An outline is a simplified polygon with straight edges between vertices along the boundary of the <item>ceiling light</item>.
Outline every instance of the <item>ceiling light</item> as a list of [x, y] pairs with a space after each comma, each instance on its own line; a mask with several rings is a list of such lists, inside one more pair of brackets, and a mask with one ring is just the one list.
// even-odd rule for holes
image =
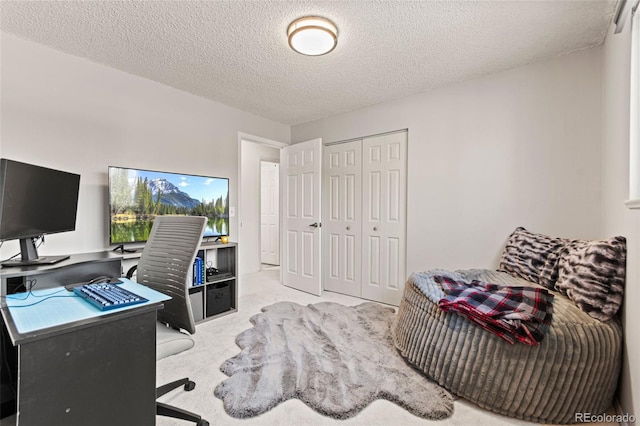
[[289, 26], [287, 31], [289, 46], [297, 52], [306, 55], [314, 56], [323, 55], [333, 50], [337, 44], [337, 28], [332, 22], [325, 18], [314, 16], [308, 16], [293, 21]]

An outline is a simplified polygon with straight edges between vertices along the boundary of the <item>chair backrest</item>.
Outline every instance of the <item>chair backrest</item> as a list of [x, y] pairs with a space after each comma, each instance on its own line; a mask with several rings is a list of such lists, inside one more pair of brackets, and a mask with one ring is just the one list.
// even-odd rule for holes
[[158, 321], [165, 323], [176, 329], [183, 329], [192, 334], [196, 332], [188, 290], [192, 283], [188, 282], [207, 221], [207, 217], [197, 216], [157, 216], [154, 221], [150, 235], [139, 260], [137, 271], [137, 282], [169, 296], [171, 300], [164, 302], [164, 309], [158, 311]]

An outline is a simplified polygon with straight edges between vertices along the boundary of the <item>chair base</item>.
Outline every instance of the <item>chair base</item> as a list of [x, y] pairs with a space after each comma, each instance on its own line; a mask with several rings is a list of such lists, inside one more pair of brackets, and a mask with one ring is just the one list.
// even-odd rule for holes
[[[162, 416], [175, 418], [195, 422], [197, 426], [209, 426], [209, 423], [198, 415], [189, 411], [160, 402], [156, 400], [156, 414]], [[191, 381], [187, 378], [183, 378], [156, 388], [156, 399], [183, 385], [185, 391], [192, 391], [195, 387], [195, 382]]]

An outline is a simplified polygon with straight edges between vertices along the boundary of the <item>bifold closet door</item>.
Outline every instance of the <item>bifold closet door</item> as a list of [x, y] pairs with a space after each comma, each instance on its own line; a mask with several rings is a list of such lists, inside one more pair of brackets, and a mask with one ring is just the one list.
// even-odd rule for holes
[[323, 178], [324, 197], [323, 202], [323, 256], [324, 262], [323, 278], [325, 290], [333, 291], [358, 297], [361, 297], [361, 179], [362, 163], [361, 140], [338, 144], [324, 147]]
[[406, 269], [406, 175], [407, 132], [399, 132], [363, 139], [362, 149], [363, 153], [362, 177], [362, 297], [368, 299], [399, 306], [404, 288]]

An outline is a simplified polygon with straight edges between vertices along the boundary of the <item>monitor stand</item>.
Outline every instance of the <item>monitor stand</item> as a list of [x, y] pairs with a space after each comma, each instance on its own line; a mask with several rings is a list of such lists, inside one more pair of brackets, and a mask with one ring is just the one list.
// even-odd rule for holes
[[55, 256], [38, 256], [35, 244], [36, 238], [31, 237], [27, 238], [20, 238], [21, 259], [10, 259], [0, 264], [7, 267], [16, 266], [21, 266], [44, 265], [54, 264], [69, 258], [69, 255]]
[[47, 256], [39, 257], [36, 259], [25, 260], [21, 259], [12, 259], [1, 263], [3, 267], [21, 266], [44, 265], [54, 264], [69, 258], [69, 255], [65, 255], [61, 256]]

